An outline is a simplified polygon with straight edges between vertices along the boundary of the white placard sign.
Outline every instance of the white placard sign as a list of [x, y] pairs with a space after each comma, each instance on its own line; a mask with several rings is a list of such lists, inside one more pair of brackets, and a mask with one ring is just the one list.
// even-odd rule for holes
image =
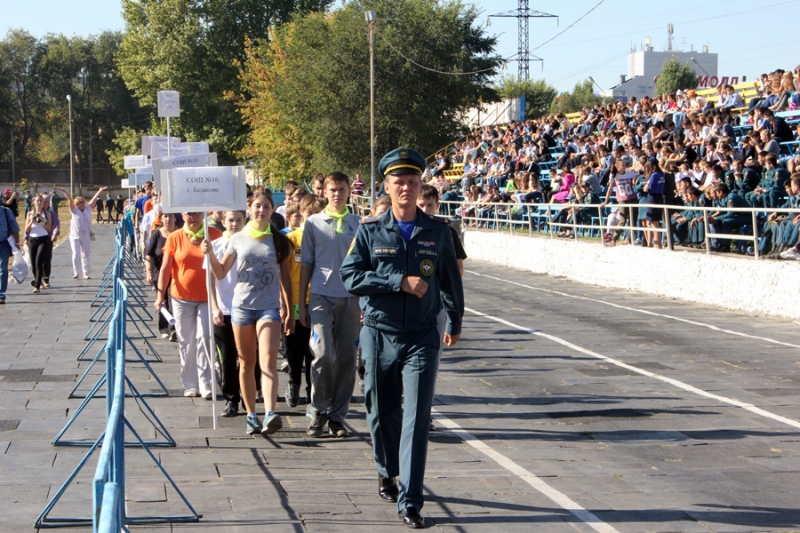
[[129, 155], [124, 157], [124, 168], [128, 170], [147, 166], [147, 156], [143, 155]]
[[121, 180], [121, 187], [124, 188], [130, 188], [129, 180], [126, 178]]
[[201, 167], [179, 168], [163, 171], [166, 175], [162, 181], [162, 212], [167, 213], [220, 211], [229, 210], [245, 210], [247, 199], [245, 167]]
[[133, 169], [135, 174], [142, 174], [150, 176], [154, 175], [153, 174], [153, 170], [151, 164], [146, 165], [148, 166], [142, 167], [137, 167]]
[[147, 182], [152, 180], [152, 175], [148, 174], [135, 173], [133, 174], [128, 174], [128, 182], [130, 187], [141, 187]]
[[180, 145], [184, 146], [188, 146], [190, 154], [209, 154], [209, 146], [207, 142], [187, 142]]
[[[150, 150], [152, 142], [158, 142], [165, 143], [168, 141], [168, 137], [164, 136], [143, 136], [141, 142], [141, 151], [142, 155], [147, 156], [151, 156]], [[170, 144], [177, 144], [181, 142], [180, 138], [176, 137], [169, 137]]]
[[190, 155], [190, 148], [184, 143], [172, 143], [168, 146], [166, 142], [152, 142], [149, 152], [152, 158], [162, 158], [183, 155]]
[[158, 91], [158, 117], [180, 117], [180, 110], [179, 95], [178, 91]]
[[160, 159], [155, 159], [151, 160], [152, 170], [155, 186], [158, 191], [162, 191], [161, 183], [166, 177], [167, 170], [176, 168], [191, 167], [214, 167], [218, 166], [216, 153], [182, 156], [177, 156]]

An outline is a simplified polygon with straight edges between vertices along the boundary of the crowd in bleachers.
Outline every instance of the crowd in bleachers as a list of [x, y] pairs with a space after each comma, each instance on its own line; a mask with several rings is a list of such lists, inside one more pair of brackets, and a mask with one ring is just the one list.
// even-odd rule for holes
[[[560, 236], [573, 236], [567, 224], [595, 224], [600, 228], [610, 225], [602, 234], [607, 245], [614, 245], [628, 223], [640, 229], [628, 237], [643, 246], [661, 247], [666, 244], [666, 228], [676, 245], [706, 248], [706, 233], [753, 235], [753, 213], [726, 211], [730, 208], [762, 208], [755, 219], [758, 253], [777, 258], [800, 258], [798, 234], [799, 213], [774, 210], [800, 208], [800, 90], [800, 80], [790, 72], [776, 71], [749, 85], [723, 85], [715, 91], [680, 90], [673, 94], [594, 106], [572, 114], [560, 114], [498, 126], [481, 126], [436, 155], [426, 178], [441, 192], [445, 214], [461, 214], [469, 225], [488, 225], [490, 220], [529, 221], [539, 227], [553, 225]], [[755, 253], [752, 241], [749, 246], [709, 235], [712, 251]], [[636, 204], [663, 205], [670, 209], [637, 208]], [[458, 210], [446, 202], [460, 200]], [[716, 208], [714, 212], [698, 211], [699, 207]]]

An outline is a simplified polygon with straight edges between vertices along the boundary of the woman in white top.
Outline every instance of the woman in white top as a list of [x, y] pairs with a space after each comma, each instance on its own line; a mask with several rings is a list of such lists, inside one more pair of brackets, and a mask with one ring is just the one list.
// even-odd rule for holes
[[43, 284], [42, 279], [52, 256], [52, 242], [50, 237], [52, 230], [52, 216], [50, 212], [44, 209], [44, 201], [41, 195], [37, 194], [33, 200], [31, 209], [26, 216], [25, 232], [34, 278], [31, 282], [34, 294], [38, 294]]
[[91, 267], [91, 237], [92, 213], [97, 200], [100, 194], [109, 187], [101, 187], [88, 203], [84, 197], [78, 196], [73, 199], [64, 188], [56, 188], [66, 195], [72, 216], [70, 224], [70, 234], [69, 238], [72, 251], [73, 279], [78, 279], [82, 274], [84, 279], [90, 279]]

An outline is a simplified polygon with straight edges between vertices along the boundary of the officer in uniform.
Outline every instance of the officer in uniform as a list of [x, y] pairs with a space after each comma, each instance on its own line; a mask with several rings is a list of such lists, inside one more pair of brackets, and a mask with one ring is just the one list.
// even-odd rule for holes
[[[358, 229], [351, 250], [341, 266], [340, 275], [346, 289], [359, 297], [364, 320], [360, 340], [365, 368], [365, 404], [379, 478], [379, 494], [383, 499], [397, 502], [398, 512], [407, 526], [414, 528], [425, 527], [420, 511], [423, 505], [423, 483], [425, 471], [431, 408], [438, 365], [438, 351], [442, 338], [437, 327], [437, 317], [443, 305], [448, 319], [443, 342], [449, 346], [455, 345], [460, 336], [464, 307], [462, 283], [449, 226], [444, 219], [426, 215], [416, 207], [425, 161], [419, 152], [406, 148], [399, 148], [385, 155], [379, 163], [379, 170], [386, 178], [384, 183], [393, 205], [383, 216], [366, 219]], [[399, 487], [393, 480], [399, 476]]]

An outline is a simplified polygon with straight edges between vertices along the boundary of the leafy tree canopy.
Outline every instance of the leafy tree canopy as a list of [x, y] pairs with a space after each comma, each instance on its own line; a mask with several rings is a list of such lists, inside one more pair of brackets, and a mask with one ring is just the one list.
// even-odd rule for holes
[[208, 140], [219, 155], [221, 164], [235, 162], [232, 151], [239, 146], [246, 131], [235, 105], [226, 95], [240, 92], [237, 64], [246, 60], [245, 45], [246, 38], [265, 39], [270, 27], [290, 19], [295, 13], [323, 9], [330, 0], [123, 0], [123, 16], [126, 22], [126, 29], [117, 58], [117, 68], [128, 87], [143, 105], [155, 105], [158, 90], [178, 90], [181, 94], [181, 117], [172, 123], [181, 128], [188, 140]]
[[[368, 172], [370, 159], [369, 84], [369, 45], [364, 13], [368, 8], [377, 12], [375, 27], [375, 116], [377, 157], [402, 144], [429, 154], [448, 142], [448, 136], [460, 128], [459, 116], [478, 101], [496, 98], [494, 90], [486, 86], [501, 61], [494, 51], [496, 41], [475, 24], [479, 12], [455, 0], [355, 0], [330, 13], [309, 13], [277, 28], [268, 43], [261, 41], [252, 47], [249, 58], [243, 63], [240, 75], [244, 90], [237, 101], [251, 131], [242, 153], [255, 158], [271, 172], [286, 172], [292, 178], [309, 177], [312, 169]], [[414, 62], [437, 71], [425, 70]]]
[[696, 72], [687, 63], [682, 65], [678, 58], [674, 56], [663, 64], [661, 73], [656, 82], [655, 91], [655, 95], [660, 95], [673, 93], [680, 89], [684, 90], [696, 88], [698, 83]]
[[494, 87], [500, 97], [504, 99], [521, 95], [525, 95], [525, 101], [526, 105], [525, 114], [525, 119], [535, 119], [545, 115], [558, 92], [553, 86], [547, 84], [545, 80], [525, 80], [513, 75], [508, 75], [502, 77]]
[[597, 104], [603, 104], [615, 101], [611, 98], [604, 97], [594, 94], [594, 87], [592, 82], [588, 78], [582, 82], [578, 82], [571, 93], [568, 92], [559, 94], [553, 101], [550, 107], [550, 113], [570, 113], [575, 112], [587, 107], [592, 107]]

